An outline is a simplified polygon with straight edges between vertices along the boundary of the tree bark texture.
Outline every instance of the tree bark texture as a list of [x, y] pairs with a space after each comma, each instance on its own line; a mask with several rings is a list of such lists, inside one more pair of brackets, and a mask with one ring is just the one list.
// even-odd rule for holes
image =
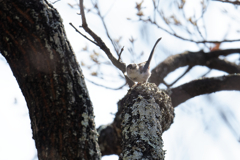
[[100, 159], [100, 153], [97, 141], [97, 134], [95, 128], [92, 104], [89, 97], [82, 72], [76, 60], [75, 56], [66, 36], [59, 13], [45, 0], [34, 1], [32, 0], [17, 0], [13, 1], [9, 0], [0, 0], [0, 51], [7, 61], [17, 81], [26, 100], [29, 111], [31, 122], [31, 127], [33, 131], [33, 135], [38, 153], [39, 160], [58, 159], [58, 160], [85, 159]]
[[164, 155], [162, 135], [163, 131], [167, 130], [173, 122], [174, 114], [174, 110], [171, 101], [170, 97], [163, 91], [159, 90], [155, 84], [147, 83], [136, 85], [128, 91], [127, 95], [122, 99], [124, 105], [122, 115], [122, 152], [119, 159], [145, 159], [164, 160]]

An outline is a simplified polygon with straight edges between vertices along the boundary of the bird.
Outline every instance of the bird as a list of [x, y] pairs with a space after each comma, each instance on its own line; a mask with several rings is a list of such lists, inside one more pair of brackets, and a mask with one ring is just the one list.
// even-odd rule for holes
[[127, 75], [132, 81], [140, 83], [146, 83], [151, 75], [150, 68], [150, 64], [153, 54], [158, 43], [162, 38], [162, 37], [160, 38], [156, 41], [154, 46], [147, 61], [146, 62], [138, 63], [140, 64], [133, 63], [128, 65], [127, 68]]

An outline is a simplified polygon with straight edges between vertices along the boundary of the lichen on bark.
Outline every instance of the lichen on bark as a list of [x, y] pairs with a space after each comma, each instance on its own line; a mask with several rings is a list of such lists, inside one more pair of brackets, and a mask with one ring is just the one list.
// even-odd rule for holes
[[61, 18], [59, 14], [55, 8], [45, 0], [34, 1], [30, 0], [17, 0], [13, 1], [9, 0], [0, 1], [0, 51], [6, 59], [17, 81], [26, 100], [30, 116], [33, 135], [38, 153], [38, 160], [42, 159], [46, 160], [51, 159], [67, 160], [72, 159], [100, 159], [101, 156], [97, 140], [97, 133], [95, 128], [93, 108], [81, 69], [77, 61], [71, 46], [67, 38]]
[[156, 159], [160, 160], [164, 159], [164, 155], [162, 135], [163, 131], [167, 130], [173, 122], [174, 114], [174, 110], [171, 101], [170, 97], [163, 91], [158, 89], [158, 88], [155, 84], [146, 83], [133, 86], [128, 92], [126, 96], [121, 100], [123, 105], [122, 120], [122, 152], [119, 159]]

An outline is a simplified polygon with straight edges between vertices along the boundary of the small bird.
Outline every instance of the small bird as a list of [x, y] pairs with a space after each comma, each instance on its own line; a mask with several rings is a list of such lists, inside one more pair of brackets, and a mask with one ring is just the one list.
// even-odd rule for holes
[[156, 42], [153, 48], [147, 61], [145, 62], [143, 62], [138, 64], [132, 63], [134, 64], [129, 64], [127, 67], [127, 75], [132, 81], [140, 83], [144, 83], [148, 81], [149, 77], [151, 76], [150, 67], [150, 63], [156, 46], [161, 39], [160, 37]]

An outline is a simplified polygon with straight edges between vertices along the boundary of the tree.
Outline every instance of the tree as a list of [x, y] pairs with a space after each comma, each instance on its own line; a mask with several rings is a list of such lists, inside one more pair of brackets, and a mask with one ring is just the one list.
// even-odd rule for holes
[[97, 141], [97, 133], [95, 129], [93, 110], [91, 102], [83, 79], [83, 75], [73, 53], [71, 46], [68, 41], [58, 13], [47, 1], [1, 1], [1, 20], [5, 23], [1, 23], [1, 52], [6, 59], [12, 70], [16, 78], [28, 105], [33, 133], [33, 138], [35, 141], [39, 159], [73, 159], [77, 157], [81, 157], [87, 159], [100, 159], [100, 153]]
[[[238, 39], [234, 40], [211, 41], [206, 39], [201, 33], [197, 20], [192, 17], [188, 19], [184, 18], [196, 29], [203, 40], [196, 40], [180, 36], [173, 27], [182, 27], [191, 35], [196, 35], [188, 30], [176, 16], [167, 17], [161, 12], [158, 9], [159, 2], [153, 1], [154, 13], [160, 15], [171, 31], [165, 29], [158, 24], [158, 21], [150, 18], [145, 19], [142, 4], [143, 6], [143, 2], [135, 4], [137, 9], [140, 22], [149, 23], [180, 39], [198, 44], [204, 44], [209, 51], [202, 50], [195, 52], [188, 52], [170, 56], [156, 67], [152, 71], [152, 75], [149, 81], [157, 85], [164, 84], [169, 88], [167, 92], [159, 91], [155, 85], [145, 84], [133, 86], [133, 83], [126, 75], [125, 78], [128, 85], [133, 87], [123, 99], [118, 103], [119, 109], [112, 124], [98, 128], [99, 135], [99, 141], [97, 141], [97, 135], [94, 123], [94, 116], [92, 106], [84, 80], [82, 72], [75, 58], [70, 44], [67, 39], [60, 17], [56, 10], [46, 0], [37, 2], [27, 1], [21, 2], [1, 1], [1, 24], [0, 29], [1, 33], [0, 47], [0, 51], [7, 61], [11, 68], [13, 73], [16, 78], [28, 105], [32, 128], [39, 159], [71, 159], [79, 157], [87, 159], [100, 159], [100, 154], [99, 145], [103, 155], [124, 153], [120, 157], [128, 156], [130, 151], [129, 144], [139, 141], [141, 142], [133, 145], [143, 150], [131, 151], [131, 157], [137, 152], [139, 156], [151, 156], [152, 159], [160, 159], [164, 154], [162, 150], [158, 154], [156, 150], [151, 150], [152, 142], [150, 146], [144, 142], [145, 137], [140, 138], [137, 136], [126, 139], [126, 135], [141, 131], [141, 128], [137, 130], [128, 130], [134, 123], [141, 124], [146, 120], [145, 124], [158, 128], [157, 135], [153, 138], [159, 138], [156, 144], [162, 146], [161, 134], [170, 127], [174, 117], [173, 108], [193, 97], [204, 94], [224, 90], [239, 90], [239, 68], [237, 64], [218, 58], [221, 56], [226, 56], [235, 53], [239, 53], [240, 49], [228, 49], [220, 50], [219, 45], [226, 42], [232, 42], [239, 41]], [[80, 1], [82, 24], [83, 29], [94, 39], [90, 41], [100, 47], [106, 54], [113, 65], [123, 73], [126, 71], [126, 65], [121, 59], [121, 55], [123, 50], [120, 44], [116, 41], [112, 40], [108, 32], [107, 33], [118, 56], [117, 59], [113, 54], [101, 38], [88, 27], [83, 7], [83, 1]], [[230, 75], [211, 78], [204, 78], [195, 80], [176, 87], [172, 87], [175, 83], [192, 69], [195, 65], [202, 65], [212, 69], [218, 69], [228, 73]], [[175, 81], [171, 84], [167, 84], [164, 79], [169, 73], [178, 68], [188, 65], [188, 69]], [[104, 23], [104, 19], [99, 10], [98, 3], [93, 2], [95, 9]], [[159, 114], [152, 115], [151, 108], [145, 106], [156, 106]], [[183, 11], [185, 1], [179, 2], [179, 11]], [[140, 118], [140, 122], [137, 122], [141, 116], [142, 110], [148, 110], [148, 113], [142, 115], [145, 119]], [[123, 149], [119, 146], [123, 135]], [[140, 109], [137, 114], [131, 114], [135, 109]], [[147, 119], [150, 117], [159, 117], [154, 119], [154, 123], [151, 124], [152, 119]], [[204, 14], [206, 6], [203, 2], [202, 9]], [[209, 44], [215, 43], [215, 47], [210, 49]], [[97, 63], [99, 63], [98, 59], [92, 59]], [[130, 39], [133, 44], [135, 39]], [[148, 92], [149, 87], [153, 92]], [[137, 107], [131, 108], [136, 103]], [[107, 26], [103, 23], [107, 32]], [[162, 98], [162, 102], [157, 100]], [[136, 140], [128, 142], [132, 139]], [[80, 33], [82, 33], [75, 28]]]

